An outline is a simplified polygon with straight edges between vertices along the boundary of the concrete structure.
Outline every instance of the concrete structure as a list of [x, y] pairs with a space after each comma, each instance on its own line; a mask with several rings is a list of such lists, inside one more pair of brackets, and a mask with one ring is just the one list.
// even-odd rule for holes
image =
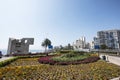
[[109, 48], [114, 49], [120, 49], [120, 30], [108, 30], [106, 31], [101, 31], [97, 32], [97, 37], [94, 38], [94, 45], [97, 46], [97, 44], [100, 48], [101, 45], [105, 45]]
[[94, 49], [94, 41], [93, 41], [91, 42], [90, 43], [90, 49]]
[[108, 56], [108, 61], [115, 64], [120, 66], [120, 57], [114, 56]]
[[120, 57], [116, 56], [111, 56], [107, 54], [99, 54], [100, 58], [106, 61], [110, 61], [109, 62], [117, 65], [120, 66]]
[[86, 49], [90, 49], [91, 48], [91, 44], [90, 43], [86, 43], [85, 48]]
[[27, 54], [29, 51], [29, 46], [30, 44], [34, 44], [34, 38], [27, 38], [17, 39], [9, 38], [8, 48], [7, 52], [8, 56], [10, 54]]
[[109, 79], [112, 80], [120, 80], [120, 77], [116, 77], [118, 78]]

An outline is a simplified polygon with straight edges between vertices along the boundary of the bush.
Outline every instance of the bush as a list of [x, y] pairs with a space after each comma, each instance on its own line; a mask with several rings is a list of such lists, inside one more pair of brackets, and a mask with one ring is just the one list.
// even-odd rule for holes
[[90, 56], [90, 54], [88, 53], [81, 52], [75, 51], [71, 51], [71, 52], [64, 54], [60, 55], [62, 56], [53, 57], [52, 59], [55, 61], [72, 61], [81, 60], [86, 58]]
[[0, 67], [4, 67], [5, 66], [18, 59], [20, 57], [16, 57], [3, 61], [0, 62]]
[[72, 51], [70, 52], [82, 54], [87, 53], [83, 51]]
[[90, 53], [90, 56], [99, 56], [99, 54], [97, 53]]
[[[74, 58], [71, 54], [68, 58], [68, 54], [66, 58], [66, 56], [54, 57], [53, 56], [52, 60], [62, 62], [60, 61], [65, 62], [73, 61], [82, 60], [89, 57], [90, 56], [75, 56]], [[71, 55], [72, 57], [70, 57]]]
[[21, 59], [28, 58], [37, 58], [41, 56], [19, 56], [17, 57], [16, 57], [3, 61], [0, 62], [0, 67], [3, 67], [11, 63], [12, 62], [18, 60], [16, 59], [20, 59], [23, 58]]
[[[100, 58], [96, 56], [85, 58], [82, 57], [81, 59], [79, 58], [79, 59], [76, 59], [76, 58], [75, 59], [73, 58], [71, 60], [67, 60], [66, 58], [63, 58], [60, 60], [58, 58], [54, 60], [54, 56], [45, 56], [45, 57], [42, 57], [38, 59], [39, 63], [42, 63], [42, 64], [50, 64], [51, 65], [57, 64], [57, 65], [69, 65], [69, 64], [85, 64], [85, 63], [91, 63], [91, 62], [94, 62], [100, 59]], [[80, 60], [79, 60], [80, 59]]]
[[61, 57], [72, 58], [70, 57], [75, 57], [77, 55], [73, 53], [67, 53], [69, 54], [65, 54]]
[[62, 54], [71, 52], [71, 50], [61, 50], [60, 53], [62, 53]]

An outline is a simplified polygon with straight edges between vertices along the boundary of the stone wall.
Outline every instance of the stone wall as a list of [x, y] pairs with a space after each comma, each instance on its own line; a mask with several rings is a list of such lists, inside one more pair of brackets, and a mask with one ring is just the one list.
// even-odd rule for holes
[[108, 61], [112, 63], [116, 64], [120, 66], [120, 57], [112, 56], [108, 56]]

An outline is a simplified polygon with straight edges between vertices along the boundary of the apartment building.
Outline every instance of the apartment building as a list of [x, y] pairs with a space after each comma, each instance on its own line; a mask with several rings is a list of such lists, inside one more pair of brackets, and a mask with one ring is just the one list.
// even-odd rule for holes
[[99, 46], [100, 48], [101, 45], [105, 45], [109, 48], [114, 49], [120, 49], [120, 30], [108, 30], [104, 31], [98, 31], [97, 33], [97, 37], [94, 37], [94, 46]]
[[85, 49], [86, 47], [86, 41], [85, 37], [81, 37], [80, 39], [76, 40], [73, 44], [73, 48], [76, 50]]

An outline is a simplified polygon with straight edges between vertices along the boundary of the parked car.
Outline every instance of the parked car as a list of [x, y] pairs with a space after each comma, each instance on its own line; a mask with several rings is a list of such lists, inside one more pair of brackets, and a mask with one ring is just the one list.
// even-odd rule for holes
[[2, 58], [2, 52], [0, 50], [0, 58]]

